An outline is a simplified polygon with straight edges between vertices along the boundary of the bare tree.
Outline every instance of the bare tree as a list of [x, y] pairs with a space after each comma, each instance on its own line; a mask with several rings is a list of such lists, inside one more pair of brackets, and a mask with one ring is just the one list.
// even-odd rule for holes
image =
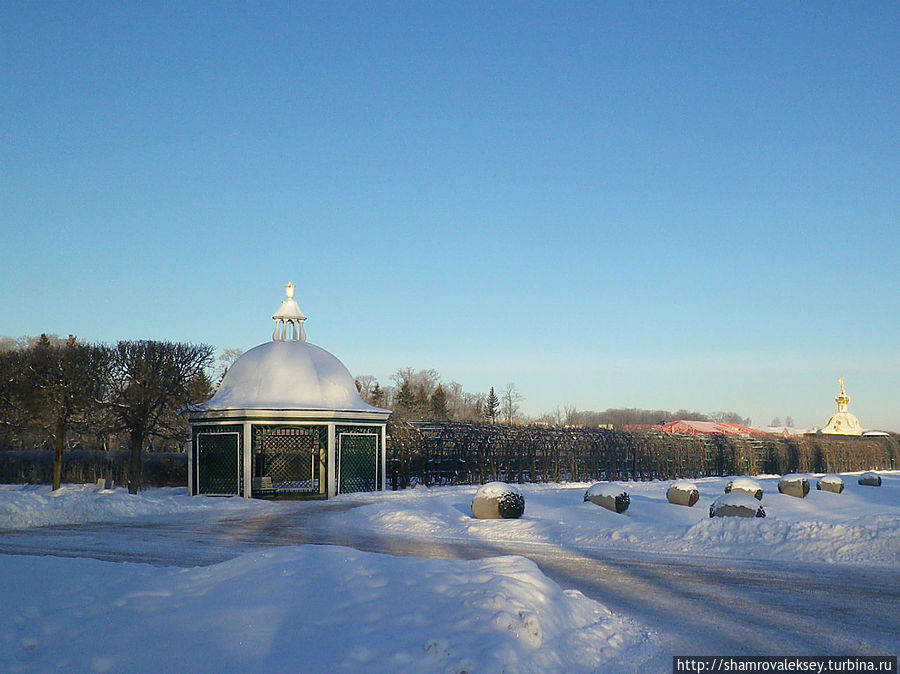
[[363, 401], [376, 407], [385, 408], [390, 406], [392, 402], [393, 389], [390, 387], [382, 387], [375, 376], [369, 375], [360, 375], [355, 378], [355, 385]]
[[105, 347], [78, 343], [71, 335], [63, 346], [55, 344], [47, 338], [42, 339], [24, 353], [22, 370], [14, 387], [19, 407], [26, 425], [51, 440], [54, 450], [52, 488], [56, 490], [60, 488], [63, 454], [72, 429], [88, 427], [97, 412], [104, 394], [104, 383], [110, 360], [110, 351]]
[[228, 370], [239, 357], [244, 354], [240, 348], [229, 348], [223, 350], [216, 359], [216, 367], [214, 368], [213, 375], [216, 387], [220, 386]]
[[423, 419], [429, 416], [429, 402], [440, 381], [440, 374], [434, 369], [416, 371], [409, 366], [398, 370], [391, 378], [397, 386], [397, 394], [395, 400], [395, 412], [399, 418]]
[[501, 394], [500, 398], [502, 415], [507, 423], [513, 423], [519, 411], [519, 404], [524, 398], [519, 392], [514, 383], [508, 383]]
[[109, 381], [111, 394], [110, 407], [124, 430], [129, 433], [131, 452], [128, 485], [129, 493], [134, 494], [140, 490], [142, 475], [142, 452], [147, 439], [154, 435], [164, 435], [172, 430], [167, 425], [172, 420], [171, 411], [191, 402], [191, 385], [210, 363], [213, 351], [212, 346], [142, 340], [138, 341], [120, 341], [113, 350]]
[[0, 350], [0, 440], [4, 441], [0, 446], [5, 445], [14, 434], [22, 428], [24, 417], [18, 399], [18, 387], [24, 367], [25, 356], [23, 350], [16, 348], [11, 348], [7, 350]]
[[741, 417], [738, 413], [730, 411], [728, 412], [718, 411], [710, 414], [709, 417], [710, 420], [722, 423], [729, 423], [737, 425], [747, 426], [751, 426], [751, 419]]
[[355, 383], [357, 390], [364, 401], [371, 404], [371, 398], [373, 390], [378, 383], [376, 378], [371, 375], [362, 375], [355, 377]]

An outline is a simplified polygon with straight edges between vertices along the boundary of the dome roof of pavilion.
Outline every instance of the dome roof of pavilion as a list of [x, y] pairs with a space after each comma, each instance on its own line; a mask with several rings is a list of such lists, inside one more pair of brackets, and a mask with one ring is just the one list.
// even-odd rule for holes
[[272, 341], [259, 345], [240, 356], [228, 369], [218, 390], [210, 400], [194, 407], [197, 411], [238, 410], [307, 410], [373, 412], [387, 415], [389, 411], [374, 407], [363, 401], [358, 392], [354, 378], [339, 359], [321, 347], [308, 343], [302, 325], [306, 319], [293, 299], [293, 284], [287, 284], [287, 298], [274, 316], [276, 327]]

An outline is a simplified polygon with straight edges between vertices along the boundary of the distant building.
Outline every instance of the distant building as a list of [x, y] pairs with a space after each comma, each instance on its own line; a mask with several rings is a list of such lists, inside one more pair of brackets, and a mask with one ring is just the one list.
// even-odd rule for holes
[[785, 426], [770, 426], [765, 429], [769, 434], [778, 435], [785, 437], [792, 437], [815, 433], [816, 429], [801, 428], [797, 428]]
[[735, 424], [720, 422], [688, 420], [678, 420], [651, 427], [650, 429], [672, 434], [707, 435], [722, 435], [743, 437], [762, 436], [768, 436], [767, 432]]
[[838, 408], [838, 412], [831, 416], [827, 423], [819, 432], [823, 434], [846, 435], [858, 436], [863, 434], [863, 430], [858, 419], [853, 414], [848, 411], [848, 406], [851, 398], [845, 393], [844, 382], [844, 378], [839, 378], [840, 394], [834, 398]]

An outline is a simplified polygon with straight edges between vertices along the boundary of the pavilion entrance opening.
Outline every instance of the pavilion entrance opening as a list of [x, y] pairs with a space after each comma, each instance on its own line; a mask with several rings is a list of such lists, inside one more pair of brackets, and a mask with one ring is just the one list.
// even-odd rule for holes
[[327, 443], [327, 426], [254, 426], [254, 444], [253, 493], [298, 494], [315, 494], [324, 493]]

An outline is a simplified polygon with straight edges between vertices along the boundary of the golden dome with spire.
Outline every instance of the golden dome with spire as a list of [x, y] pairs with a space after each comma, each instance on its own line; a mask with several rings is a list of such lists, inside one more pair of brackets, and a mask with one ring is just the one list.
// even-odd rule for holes
[[861, 435], [863, 430], [858, 419], [852, 414], [848, 410], [850, 398], [845, 392], [844, 383], [844, 378], [842, 377], [838, 380], [840, 385], [840, 393], [834, 399], [838, 407], [838, 412], [833, 415], [828, 421], [825, 426], [820, 432], [824, 434], [849, 435]]

